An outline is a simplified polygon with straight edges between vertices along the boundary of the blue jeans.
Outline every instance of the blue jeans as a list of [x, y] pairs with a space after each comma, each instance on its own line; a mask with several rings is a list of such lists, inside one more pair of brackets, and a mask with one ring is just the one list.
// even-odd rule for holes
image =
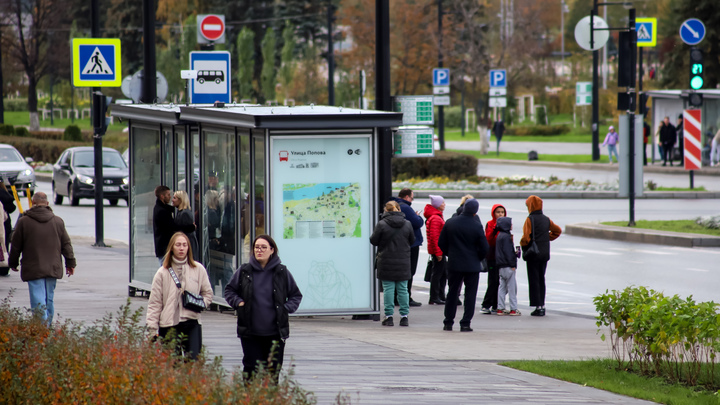
[[614, 153], [615, 157], [615, 160], [619, 162], [618, 154], [617, 149], [617, 145], [612, 145], [608, 144], [608, 153], [609, 161], [612, 162], [613, 162], [612, 156]]
[[43, 319], [47, 322], [48, 325], [52, 323], [54, 314], [54, 291], [58, 280], [54, 278], [43, 278], [30, 281], [27, 282], [29, 289], [31, 306], [34, 311], [39, 309]]
[[409, 296], [407, 288], [407, 280], [401, 281], [390, 281], [382, 280], [384, 299], [385, 316], [393, 316], [394, 310], [394, 302], [395, 292], [397, 289], [397, 297], [400, 308], [399, 309], [400, 316], [407, 316], [409, 313]]

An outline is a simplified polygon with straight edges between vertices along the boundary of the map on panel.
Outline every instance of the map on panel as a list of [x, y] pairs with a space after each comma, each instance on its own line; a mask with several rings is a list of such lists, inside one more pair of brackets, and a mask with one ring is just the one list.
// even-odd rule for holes
[[283, 185], [283, 239], [340, 238], [361, 238], [360, 187], [359, 183], [295, 183]]

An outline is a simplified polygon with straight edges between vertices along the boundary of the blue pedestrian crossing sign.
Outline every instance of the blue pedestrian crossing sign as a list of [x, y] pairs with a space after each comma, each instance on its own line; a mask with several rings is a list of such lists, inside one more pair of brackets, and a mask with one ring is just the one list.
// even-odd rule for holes
[[120, 39], [94, 38], [76, 38], [72, 40], [73, 56], [73, 85], [77, 87], [120, 87], [122, 83], [121, 56], [121, 44]]
[[657, 18], [636, 18], [637, 47], [655, 47], [657, 42]]
[[507, 87], [507, 76], [506, 69], [497, 69], [489, 71], [489, 75], [490, 87]]
[[450, 73], [448, 68], [434, 68], [433, 71], [433, 86], [450, 86]]

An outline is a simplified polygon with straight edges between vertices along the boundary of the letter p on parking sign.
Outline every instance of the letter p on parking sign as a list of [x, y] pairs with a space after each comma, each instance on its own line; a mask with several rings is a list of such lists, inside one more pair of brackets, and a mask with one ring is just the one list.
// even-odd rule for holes
[[507, 87], [507, 75], [505, 69], [497, 69], [495, 70], [490, 70], [489, 75], [490, 87]]
[[433, 71], [433, 86], [450, 86], [450, 76], [448, 68], [434, 68]]

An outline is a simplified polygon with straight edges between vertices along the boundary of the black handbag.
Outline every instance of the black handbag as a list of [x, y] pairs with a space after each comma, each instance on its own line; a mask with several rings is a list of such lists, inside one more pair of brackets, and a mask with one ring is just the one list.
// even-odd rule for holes
[[531, 233], [532, 237], [531, 242], [526, 249], [522, 253], [523, 260], [527, 261], [536, 260], [540, 255], [540, 251], [535, 241], [534, 233], [535, 235], [534, 221], [531, 216], [531, 223], [532, 229]]
[[488, 260], [484, 259], [480, 262], [480, 273], [484, 273], [488, 272], [489, 267], [488, 266], [487, 261]]
[[[182, 303], [184, 308], [194, 312], [199, 313], [205, 310], [206, 306], [203, 298], [196, 294], [192, 293], [188, 291], [183, 291], [182, 296]], [[179, 289], [183, 289], [182, 288], [181, 284], [176, 274], [172, 268], [168, 268], [169, 271], [176, 285]]]
[[433, 255], [430, 255], [428, 259], [428, 260], [424, 277], [424, 281], [426, 282], [430, 282], [431, 281], [432, 271], [434, 264], [434, 262]]

